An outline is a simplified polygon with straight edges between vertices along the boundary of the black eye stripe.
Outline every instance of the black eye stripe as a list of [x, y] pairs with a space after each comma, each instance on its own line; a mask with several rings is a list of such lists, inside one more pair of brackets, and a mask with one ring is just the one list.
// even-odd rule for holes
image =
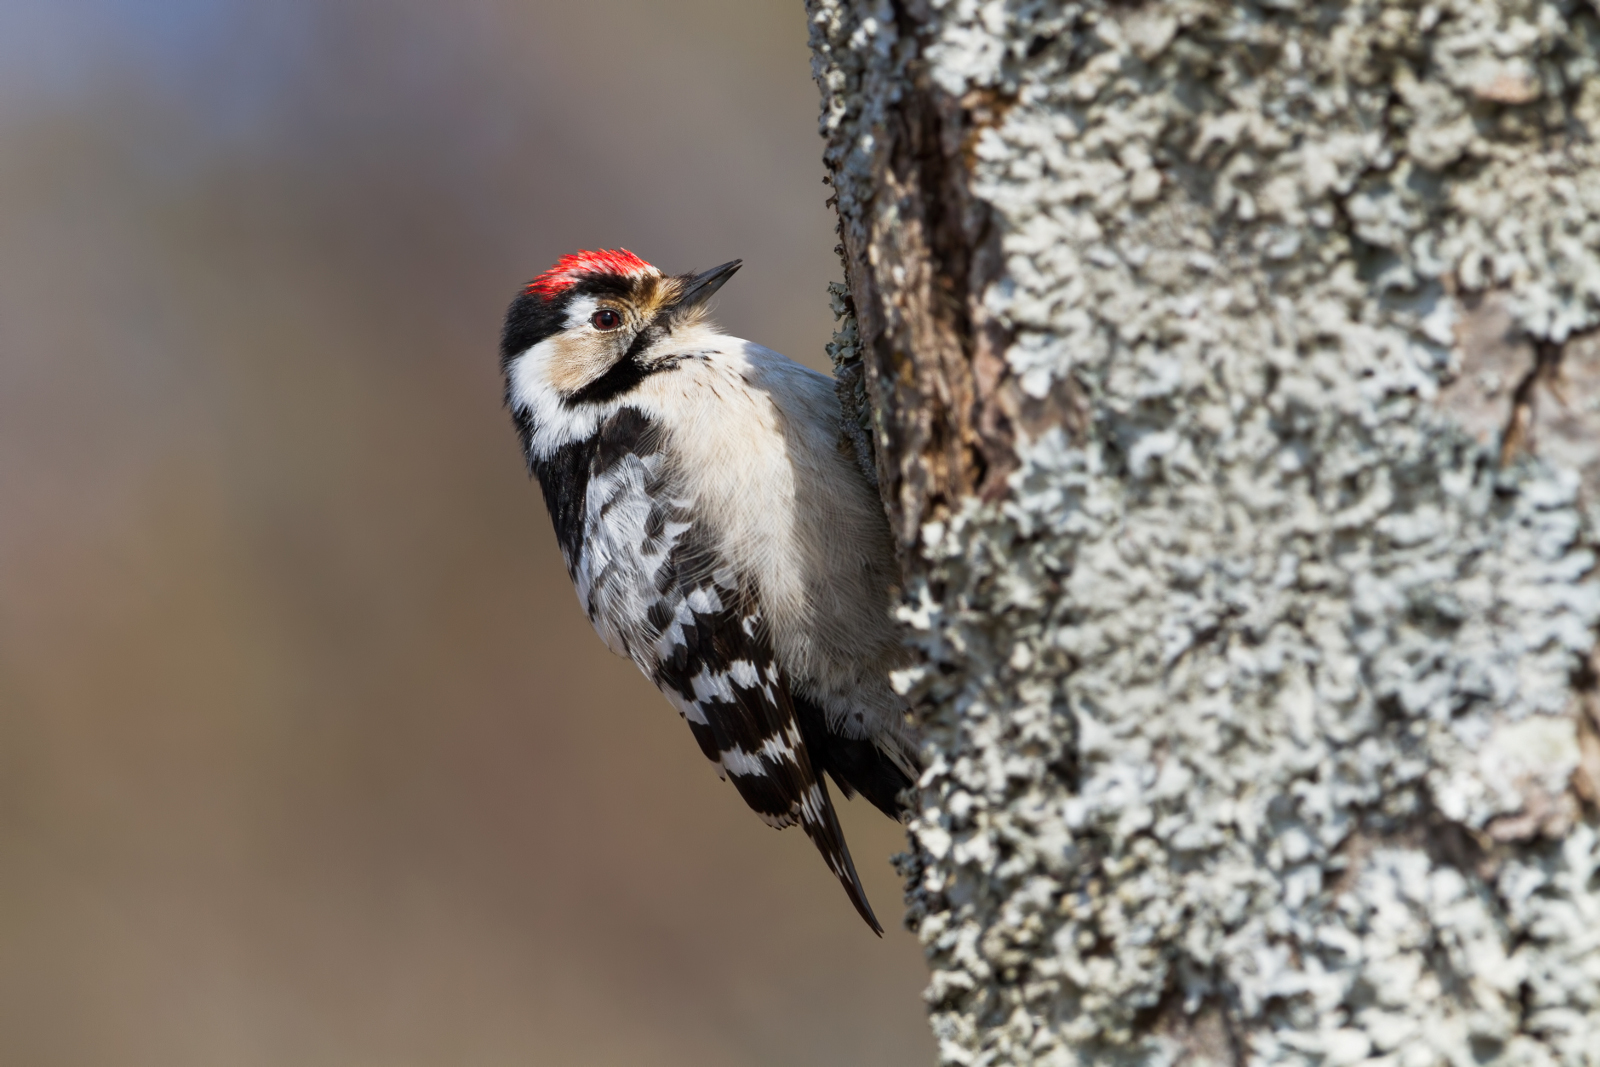
[[582, 403], [604, 402], [626, 393], [635, 387], [648, 375], [640, 362], [630, 354], [614, 364], [601, 375], [578, 390], [562, 398], [563, 405], [570, 408]]
[[602, 402], [615, 398], [631, 390], [650, 374], [671, 369], [678, 361], [666, 359], [646, 368], [640, 358], [644, 350], [665, 332], [659, 316], [657, 322], [640, 331], [634, 338], [626, 354], [604, 373], [575, 392], [562, 398], [563, 404], [569, 408], [578, 404]]

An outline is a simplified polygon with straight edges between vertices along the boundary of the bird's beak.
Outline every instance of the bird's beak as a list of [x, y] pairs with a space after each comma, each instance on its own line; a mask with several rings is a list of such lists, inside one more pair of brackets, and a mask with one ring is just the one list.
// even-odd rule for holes
[[688, 310], [702, 304], [718, 291], [722, 286], [742, 266], [742, 260], [736, 259], [713, 268], [691, 279], [674, 305], [674, 311]]

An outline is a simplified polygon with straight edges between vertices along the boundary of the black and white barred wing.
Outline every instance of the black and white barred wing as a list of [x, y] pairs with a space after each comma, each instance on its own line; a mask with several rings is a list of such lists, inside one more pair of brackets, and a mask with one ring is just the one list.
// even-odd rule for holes
[[881, 932], [857, 876], [817, 761], [808, 750], [791, 695], [777, 665], [759, 612], [731, 574], [718, 570], [709, 542], [671, 475], [659, 430], [637, 409], [623, 408], [606, 419], [594, 437], [535, 464], [578, 597], [600, 637], [616, 652], [632, 659], [682, 713], [703, 752], [763, 819], [776, 828], [800, 824], [843, 885], [853, 904], [874, 930]]
[[804, 829], [845, 889], [852, 903], [875, 932], [882, 933], [861, 885], [820, 770], [812, 762], [790, 694], [774, 657], [760, 614], [730, 573], [714, 571], [693, 528], [673, 549], [657, 582], [660, 597], [649, 613], [656, 633], [653, 679], [686, 720], [702, 750], [764, 822], [779, 828], [798, 824]]
[[679, 498], [669, 473], [659, 430], [635, 408], [623, 408], [604, 420], [588, 452], [578, 459], [587, 469], [572, 472], [571, 481], [582, 490], [570, 504], [569, 523], [577, 532], [562, 548], [578, 597], [596, 631], [612, 650], [635, 661], [649, 675], [653, 663], [652, 632], [647, 616], [659, 597], [657, 582], [671, 552], [689, 529], [687, 502]]

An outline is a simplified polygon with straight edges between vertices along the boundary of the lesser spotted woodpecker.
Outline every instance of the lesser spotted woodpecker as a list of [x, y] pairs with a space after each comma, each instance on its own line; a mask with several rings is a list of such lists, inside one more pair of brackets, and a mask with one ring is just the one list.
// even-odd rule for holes
[[904, 654], [891, 624], [890, 600], [896, 569], [886, 517], [841, 428], [833, 381], [757, 344], [723, 334], [706, 318], [705, 303], [741, 265], [737, 259], [701, 274], [669, 276], [625, 250], [570, 254], [532, 281], [510, 305], [500, 346], [506, 397], [529, 467], [541, 485], [568, 573], [594, 629], [613, 651], [632, 660], [686, 720], [699, 747], [754, 811], [773, 827], [802, 826], [864, 919], [881, 934], [844, 840], [823, 776], [826, 771], [847, 798], [857, 791], [892, 818], [905, 815], [900, 792], [911, 784], [917, 768], [905, 703], [888, 682]]

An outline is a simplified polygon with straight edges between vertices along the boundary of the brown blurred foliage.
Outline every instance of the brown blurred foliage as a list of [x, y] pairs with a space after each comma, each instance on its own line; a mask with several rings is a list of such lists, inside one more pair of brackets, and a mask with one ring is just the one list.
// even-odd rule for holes
[[[824, 284], [835, 272], [800, 0], [586, 3], [380, 0], [14, 0], [0, 26], [0, 320], [0, 1062], [31, 1065], [914, 1064], [932, 1059], [918, 996], [924, 967], [908, 933], [871, 937], [803, 836], [769, 831], [718, 781], [665, 701], [596, 639], [577, 607], [501, 404], [495, 349], [502, 308], [522, 281], [574, 247], [624, 245], [674, 271], [744, 257], [747, 267], [719, 299], [725, 326], [818, 366], [830, 328]], [[900, 888], [885, 858], [903, 844], [899, 829], [858, 802], [842, 814], [869, 892], [893, 928]]]

